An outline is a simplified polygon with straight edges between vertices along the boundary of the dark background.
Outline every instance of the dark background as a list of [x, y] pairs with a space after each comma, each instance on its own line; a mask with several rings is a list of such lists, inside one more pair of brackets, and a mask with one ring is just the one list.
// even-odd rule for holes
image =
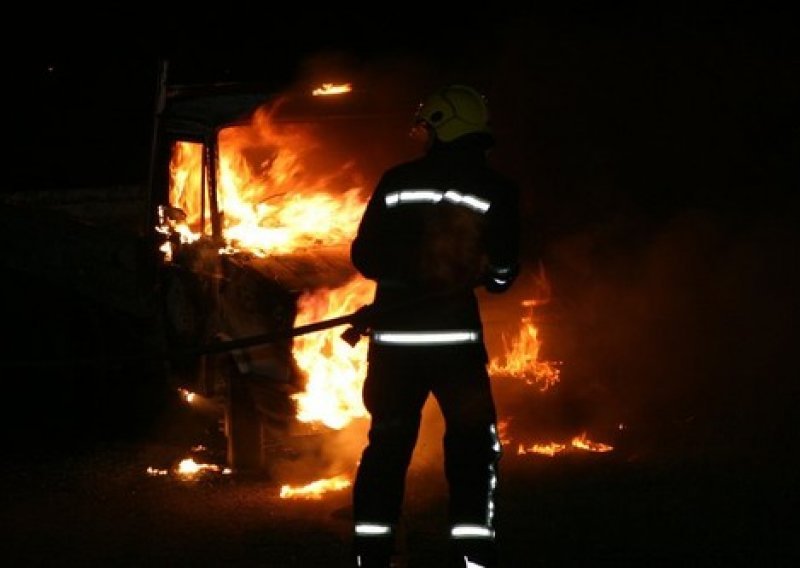
[[[689, 461], [698, 469], [676, 469], [681, 489], [691, 487], [695, 474], [709, 486], [735, 470], [737, 493], [764, 496], [747, 501], [756, 536], [772, 532], [769, 523], [782, 523], [797, 494], [788, 481], [796, 472], [798, 382], [797, 322], [800, 65], [793, 19], [786, 13], [741, 7], [724, 11], [674, 7], [667, 11], [580, 10], [556, 13], [461, 9], [458, 14], [419, 6], [387, 13], [319, 13], [311, 9], [285, 14], [232, 14], [189, 21], [175, 15], [120, 13], [94, 25], [67, 29], [55, 20], [32, 25], [26, 47], [7, 47], [10, 132], [5, 192], [138, 184], [146, 180], [159, 61], [168, 59], [172, 83], [251, 81], [283, 88], [316, 75], [319, 69], [366, 79], [404, 100], [417, 100], [442, 83], [461, 82], [475, 85], [489, 96], [497, 141], [493, 162], [521, 184], [526, 228], [524, 251], [528, 272], [541, 257], [554, 291], [550, 309], [542, 314], [543, 358], [564, 361], [561, 393], [535, 408], [552, 421], [571, 427], [626, 423], [630, 455], [641, 459]], [[6, 342], [8, 358], [40, 353], [42, 342], [59, 352], [86, 355], [118, 348], [105, 331], [111, 326], [135, 347], [140, 331], [110, 314], [87, 318], [97, 307], [77, 302], [68, 293], [14, 276], [5, 312], [13, 338]], [[123, 392], [109, 378], [132, 369], [35, 373], [43, 388], [68, 376], [73, 411], [57, 412], [58, 420], [35, 415], [35, 408], [23, 404], [39, 439], [54, 435], [68, 451], [80, 436], [87, 444], [140, 433], [122, 428], [119, 417], [146, 409], [156, 386], [144, 388], [127, 411], [107, 404]], [[10, 419], [5, 434], [18, 441], [25, 433]], [[25, 376], [2, 370], [7, 381]], [[640, 497], [638, 484], [626, 497]]]

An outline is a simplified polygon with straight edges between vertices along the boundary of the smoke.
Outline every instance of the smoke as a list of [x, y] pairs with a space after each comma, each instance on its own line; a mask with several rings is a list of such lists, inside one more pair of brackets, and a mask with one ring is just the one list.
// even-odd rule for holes
[[[529, 405], [527, 416], [533, 430], [542, 432], [557, 424], [609, 430], [624, 423], [624, 442], [652, 452], [714, 452], [738, 455], [779, 447], [797, 434], [789, 422], [797, 396], [797, 365], [792, 338], [797, 336], [797, 263], [790, 260], [797, 249], [797, 136], [791, 99], [799, 84], [786, 61], [764, 53], [753, 29], [741, 29], [742, 44], [731, 45], [724, 22], [714, 30], [692, 22], [685, 36], [666, 26], [622, 33], [613, 26], [550, 25], [524, 18], [509, 28], [505, 43], [496, 49], [489, 82], [497, 144], [493, 162], [519, 183], [523, 191], [524, 253], [532, 264], [541, 257], [553, 289], [550, 307], [537, 313], [544, 358], [563, 361], [561, 384]], [[498, 388], [499, 404], [521, 417], [526, 411], [513, 405], [515, 395]], [[719, 39], [718, 49], [699, 37]]]
[[323, 137], [321, 143], [326, 147], [336, 149], [339, 155], [345, 155], [365, 177], [367, 191], [371, 191], [384, 171], [397, 163], [417, 156], [422, 150], [418, 142], [409, 137], [414, 113], [420, 100], [426, 95], [431, 71], [428, 65], [402, 55], [387, 55], [370, 58], [360, 57], [351, 52], [341, 50], [337, 51], [320, 51], [309, 56], [299, 64], [295, 77], [287, 91], [293, 93], [309, 93], [315, 88], [325, 83], [340, 84], [349, 83], [353, 90], [350, 94], [315, 101], [325, 123], [319, 131]]
[[555, 295], [563, 308], [559, 323], [545, 334], [564, 361], [562, 387], [581, 401], [590, 418], [624, 422], [637, 443], [661, 450], [735, 452], [786, 439], [786, 417], [797, 368], [789, 337], [795, 336], [797, 299], [792, 291], [797, 269], [783, 263], [799, 240], [790, 215], [776, 211], [739, 223], [710, 210], [685, 210], [656, 226], [636, 227], [621, 221], [559, 239], [551, 245], [550, 265]]
[[[351, 422], [340, 430], [334, 430], [321, 426], [302, 424], [295, 424], [284, 437], [291, 451], [270, 465], [270, 473], [277, 480], [287, 483], [297, 483], [344, 474], [353, 476], [367, 442], [369, 419], [359, 419]], [[414, 451], [410, 468], [411, 472], [437, 470], [442, 471], [443, 465], [442, 444], [444, 432], [444, 422], [435, 400], [431, 397], [424, 406], [417, 444]]]

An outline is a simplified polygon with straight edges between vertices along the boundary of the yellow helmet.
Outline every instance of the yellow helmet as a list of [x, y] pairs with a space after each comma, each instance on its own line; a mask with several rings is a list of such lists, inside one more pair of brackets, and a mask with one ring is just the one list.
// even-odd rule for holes
[[439, 90], [428, 97], [426, 101], [421, 104], [416, 115], [416, 120], [425, 124], [430, 128], [437, 138], [443, 142], [450, 142], [462, 136], [473, 133], [491, 133], [488, 124], [488, 107], [484, 96], [471, 87], [463, 85], [450, 85]]

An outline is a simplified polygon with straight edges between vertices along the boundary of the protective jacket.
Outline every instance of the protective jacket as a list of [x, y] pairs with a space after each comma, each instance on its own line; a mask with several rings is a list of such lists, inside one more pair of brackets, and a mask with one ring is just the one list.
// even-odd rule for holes
[[[512, 284], [518, 272], [519, 238], [519, 193], [516, 185], [488, 165], [482, 135], [463, 136], [450, 144], [435, 144], [425, 156], [389, 169], [381, 178], [368, 204], [351, 250], [352, 263], [364, 276], [377, 281], [374, 305], [378, 308], [409, 305], [409, 309], [391, 310], [373, 329], [372, 338], [374, 342], [413, 340], [413, 336], [391, 334], [421, 332], [453, 332], [453, 342], [482, 343], [480, 314], [474, 291], [475, 286], [484, 285], [492, 292], [502, 292]], [[425, 302], [421, 309], [413, 303], [418, 300]]]

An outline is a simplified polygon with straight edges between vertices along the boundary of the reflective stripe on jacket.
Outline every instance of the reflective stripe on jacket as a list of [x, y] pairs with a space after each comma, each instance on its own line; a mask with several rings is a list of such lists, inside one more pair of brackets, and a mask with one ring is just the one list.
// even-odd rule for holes
[[351, 260], [361, 274], [377, 281], [375, 306], [410, 305], [417, 298], [450, 290], [441, 300], [418, 309], [399, 310], [391, 313], [375, 328], [380, 331], [405, 332], [440, 332], [456, 330], [482, 331], [480, 315], [473, 288], [489, 279], [495, 287], [505, 288], [511, 285], [518, 271], [519, 256], [519, 191], [515, 184], [487, 165], [484, 148], [464, 143], [443, 144], [421, 158], [392, 168], [382, 176], [369, 201], [351, 248]]

